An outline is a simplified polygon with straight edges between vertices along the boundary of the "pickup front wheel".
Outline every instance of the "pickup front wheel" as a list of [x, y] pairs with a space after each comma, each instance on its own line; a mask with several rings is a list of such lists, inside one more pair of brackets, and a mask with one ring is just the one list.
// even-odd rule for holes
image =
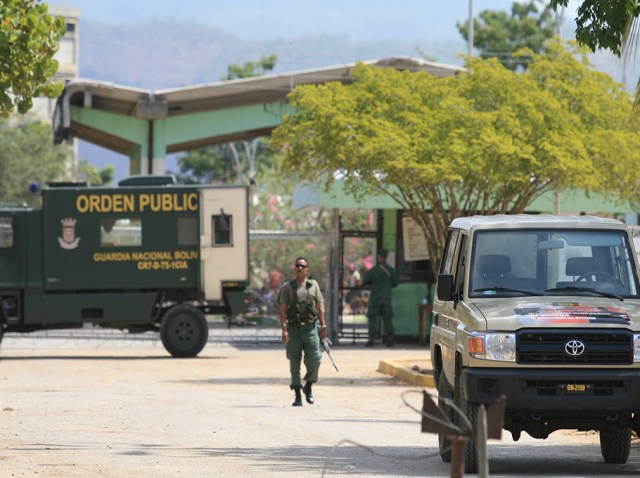
[[619, 426], [600, 430], [599, 433], [601, 452], [606, 463], [611, 464], [622, 464], [626, 463], [630, 453], [631, 439], [631, 428]]
[[[476, 442], [475, 429], [478, 411], [478, 405], [474, 403], [468, 402], [465, 398], [465, 385], [463, 377], [461, 375], [458, 379], [458, 386], [456, 390], [456, 404], [468, 419], [471, 425], [473, 437], [466, 443], [464, 453], [464, 474], [478, 474], [479, 460]], [[464, 428], [466, 424], [459, 416], [458, 425]]]
[[[441, 371], [437, 388], [438, 392], [438, 406], [443, 412], [446, 417], [454, 424], [454, 412], [451, 406], [446, 404], [444, 398], [453, 399], [454, 397], [454, 393], [445, 376], [444, 371]], [[444, 463], [451, 463], [451, 442], [447, 435], [442, 434], [438, 434], [439, 453]]]

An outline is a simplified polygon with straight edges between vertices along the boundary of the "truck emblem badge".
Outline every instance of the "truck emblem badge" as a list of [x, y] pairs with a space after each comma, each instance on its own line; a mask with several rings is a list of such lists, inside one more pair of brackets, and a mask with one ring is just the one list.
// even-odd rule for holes
[[585, 344], [581, 341], [577, 340], [571, 340], [565, 343], [565, 353], [570, 356], [575, 357], [579, 357], [585, 352], [586, 348]]
[[78, 220], [71, 218], [65, 218], [61, 220], [62, 228], [62, 237], [59, 237], [58, 240], [61, 248], [66, 249], [73, 249], [77, 248], [81, 237], [75, 237], [75, 226]]

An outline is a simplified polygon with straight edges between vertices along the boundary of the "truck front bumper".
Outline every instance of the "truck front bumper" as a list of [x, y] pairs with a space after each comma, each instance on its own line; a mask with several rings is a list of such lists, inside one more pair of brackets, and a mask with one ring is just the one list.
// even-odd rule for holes
[[465, 381], [466, 401], [489, 405], [502, 395], [507, 395], [506, 411], [513, 413], [523, 412], [529, 414], [539, 413], [546, 416], [560, 415], [565, 416], [609, 416], [620, 414], [640, 412], [640, 370], [621, 369], [520, 369], [465, 368], [461, 379]]

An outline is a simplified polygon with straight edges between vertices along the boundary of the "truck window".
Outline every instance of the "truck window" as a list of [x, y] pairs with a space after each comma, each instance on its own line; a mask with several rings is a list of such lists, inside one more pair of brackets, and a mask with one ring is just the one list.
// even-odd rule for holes
[[458, 239], [459, 234], [459, 230], [455, 229], [450, 231], [447, 240], [439, 273], [446, 274], [451, 274], [453, 273], [452, 269], [454, 256]]
[[9, 248], [13, 247], [14, 241], [14, 236], [13, 217], [0, 217], [0, 248]]
[[178, 218], [178, 245], [183, 246], [194, 246], [198, 244], [197, 218], [193, 217], [188, 217], [184, 218]]
[[124, 218], [117, 219], [111, 218], [100, 220], [101, 238], [101, 247], [121, 247], [142, 246], [142, 225], [140, 219]]
[[233, 218], [231, 215], [223, 214], [212, 216], [212, 228], [213, 232], [212, 237], [212, 246], [232, 246], [232, 234]]

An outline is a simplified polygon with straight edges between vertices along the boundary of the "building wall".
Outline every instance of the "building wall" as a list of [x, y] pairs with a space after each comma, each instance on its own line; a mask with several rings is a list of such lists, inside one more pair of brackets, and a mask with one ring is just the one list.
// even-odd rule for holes
[[[49, 13], [53, 16], [63, 16], [67, 25], [67, 31], [60, 41], [58, 51], [54, 57], [59, 63], [58, 71], [54, 77], [55, 80], [69, 81], [79, 77], [79, 23], [80, 11], [74, 8], [53, 6], [49, 6]], [[50, 122], [52, 117], [56, 101], [56, 99], [42, 98], [35, 98], [32, 111], [37, 117], [43, 121]]]
[[[60, 39], [58, 52], [53, 56], [59, 63], [58, 71], [54, 77], [54, 80], [60, 80], [66, 82], [79, 78], [79, 28], [80, 10], [75, 8], [49, 5], [49, 14], [53, 16], [62, 16], [65, 20], [67, 27], [65, 35]], [[55, 98], [51, 99], [44, 97], [34, 98], [33, 107], [29, 114], [36, 116], [40, 120], [44, 122], [51, 123], [54, 110], [57, 99]], [[77, 140], [71, 140], [73, 152], [70, 162], [67, 166], [68, 173], [73, 177], [77, 168]]]

